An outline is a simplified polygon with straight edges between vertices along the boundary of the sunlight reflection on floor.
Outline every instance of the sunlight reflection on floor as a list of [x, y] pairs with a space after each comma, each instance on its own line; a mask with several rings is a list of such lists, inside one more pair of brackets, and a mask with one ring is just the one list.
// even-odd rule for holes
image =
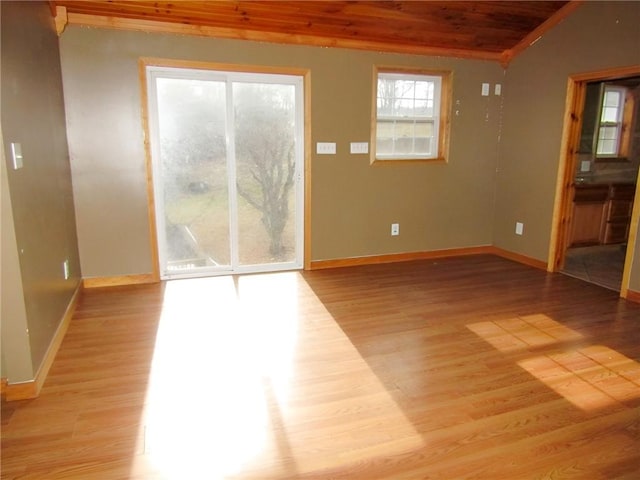
[[[326, 309], [297, 272], [181, 280], [167, 283], [146, 401], [143, 462], [151, 463], [160, 478], [174, 479], [197, 478], [222, 478], [242, 472], [258, 471], [270, 462], [274, 465], [270, 471], [288, 474], [355, 461], [378, 443], [403, 451], [423, 445], [420, 437]], [[358, 431], [347, 430], [339, 418], [346, 412], [356, 412], [365, 432], [373, 427], [386, 437], [377, 440], [374, 434], [362, 439], [362, 451], [346, 452], [340, 450], [340, 439], [359, 435]], [[387, 425], [367, 425], [367, 416], [385, 409]], [[315, 340], [314, 331], [323, 330], [324, 345]], [[326, 451], [320, 456], [315, 445], [316, 435]], [[327, 435], [335, 437], [335, 447], [327, 449]], [[374, 403], [364, 405], [359, 389], [366, 389], [366, 400]], [[298, 305], [303, 300], [306, 315], [299, 314]], [[336, 399], [326, 398], [337, 388]]]
[[499, 350], [505, 352], [522, 350], [531, 347], [538, 347], [576, 340], [582, 338], [581, 334], [562, 325], [545, 315], [539, 314], [492, 321], [479, 322], [467, 325], [469, 329]]
[[[532, 357], [515, 362], [521, 367], [576, 406], [586, 411], [605, 407], [617, 403], [640, 398], [640, 364], [616, 351], [602, 345], [579, 346]], [[466, 326], [498, 350], [505, 352], [517, 352], [578, 340], [582, 335], [562, 325], [545, 315], [540, 314], [501, 320], [480, 322]]]

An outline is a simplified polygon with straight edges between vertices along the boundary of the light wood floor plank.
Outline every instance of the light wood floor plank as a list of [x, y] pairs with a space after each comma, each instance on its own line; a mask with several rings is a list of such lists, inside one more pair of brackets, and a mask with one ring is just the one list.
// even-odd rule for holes
[[550, 274], [494, 256], [475, 256], [311, 271], [181, 280], [152, 285], [95, 289], [84, 292], [39, 399], [2, 404], [2, 479], [162, 480], [185, 479], [503, 479], [640, 479], [640, 305], [619, 299], [615, 292], [558, 274]]

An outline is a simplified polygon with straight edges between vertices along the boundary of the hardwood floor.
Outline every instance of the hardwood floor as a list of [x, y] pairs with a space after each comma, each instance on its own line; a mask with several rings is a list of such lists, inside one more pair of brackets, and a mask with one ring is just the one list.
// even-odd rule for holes
[[617, 293], [561, 274], [550, 274], [489, 255], [315, 271], [183, 280], [154, 285], [90, 290], [84, 293], [39, 399], [2, 405], [2, 479], [328, 479], [640, 479], [640, 305], [619, 299]]

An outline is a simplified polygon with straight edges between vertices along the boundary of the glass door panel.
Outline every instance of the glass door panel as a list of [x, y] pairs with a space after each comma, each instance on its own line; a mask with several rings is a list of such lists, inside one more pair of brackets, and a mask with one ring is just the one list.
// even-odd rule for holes
[[160, 189], [162, 193], [163, 215], [159, 221], [164, 227], [160, 233], [163, 238], [161, 253], [164, 257], [162, 261], [166, 275], [202, 270], [229, 269], [231, 264], [226, 140], [226, 82], [173, 78], [157, 78], [158, 133], [160, 164]]
[[294, 76], [148, 67], [150, 127], [159, 258], [162, 279], [223, 273], [268, 271], [301, 268], [303, 245], [303, 123], [302, 78]]
[[234, 82], [233, 87], [234, 121], [238, 232], [238, 265], [258, 265], [296, 262], [296, 203], [295, 199], [296, 167], [296, 131], [295, 86], [287, 84], [247, 83]]

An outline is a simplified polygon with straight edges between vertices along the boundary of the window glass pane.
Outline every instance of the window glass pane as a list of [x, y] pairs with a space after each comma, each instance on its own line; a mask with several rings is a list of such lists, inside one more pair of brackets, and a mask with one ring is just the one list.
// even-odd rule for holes
[[376, 151], [378, 155], [405, 155], [418, 156], [423, 155], [427, 156], [433, 154], [432, 147], [435, 143], [434, 135], [435, 129], [433, 122], [418, 122], [411, 120], [409, 121], [381, 121], [377, 123], [377, 128]]
[[600, 119], [598, 129], [598, 137], [596, 149], [596, 155], [601, 156], [615, 156], [619, 155], [620, 138], [622, 125], [622, 116], [626, 91], [625, 87], [605, 85], [602, 101]]
[[392, 108], [393, 104], [389, 101], [385, 101], [385, 99], [378, 98], [377, 105], [378, 116], [385, 116], [383, 117], [391, 116], [393, 111]]
[[377, 136], [385, 138], [392, 138], [394, 135], [394, 121], [379, 121], [377, 127]]
[[[227, 170], [225, 137], [226, 133], [226, 89], [225, 82], [166, 78], [158, 78], [156, 82], [157, 92], [159, 148], [164, 211], [166, 270], [173, 273], [200, 267], [230, 264]], [[212, 218], [218, 228], [214, 231], [212, 227]]]
[[434, 128], [433, 123], [429, 122], [420, 122], [415, 124], [414, 128], [415, 142], [415, 154], [425, 154], [429, 155], [433, 153], [431, 150], [431, 146], [433, 143]]
[[413, 137], [403, 137], [396, 139], [395, 145], [395, 151], [392, 153], [396, 153], [400, 155], [408, 155], [413, 153]]
[[429, 137], [433, 136], [434, 127], [432, 122], [418, 122], [415, 126], [415, 135], [418, 137]]
[[433, 116], [435, 84], [434, 81], [421, 81], [386, 78], [382, 75], [378, 82], [377, 102], [378, 116], [389, 116], [391, 115], [404, 117], [411, 116]]
[[380, 122], [380, 120], [377, 124], [376, 147], [377, 152], [382, 155], [391, 155], [393, 152], [393, 135], [394, 127], [393, 123], [389, 122]]
[[618, 107], [620, 103], [620, 92], [616, 91], [608, 90], [605, 93], [604, 104], [605, 106], [610, 107]]
[[598, 142], [597, 155], [616, 155], [616, 147], [617, 145], [615, 140], [602, 140]]
[[409, 99], [413, 99], [415, 95], [415, 81], [406, 81], [400, 80], [396, 82], [395, 89], [395, 93], [398, 98]]
[[379, 77], [378, 82], [378, 97], [393, 97], [395, 89], [395, 82], [394, 80], [382, 77]]
[[[377, 96], [376, 155], [397, 158], [432, 158], [438, 156], [435, 124], [438, 120], [439, 109], [441, 77], [426, 75], [394, 73], [379, 73], [377, 85], [378, 89]], [[392, 123], [391, 118], [398, 119]]]
[[416, 100], [414, 112], [416, 116], [433, 117], [433, 100]]
[[416, 98], [421, 99], [433, 99], [433, 82], [419, 81], [416, 84]]
[[295, 191], [294, 186], [296, 129], [295, 86], [290, 84], [234, 82], [233, 87], [236, 170], [239, 265], [255, 265], [295, 261]]
[[609, 140], [616, 139], [617, 135], [617, 127], [613, 126], [602, 126], [600, 129], [599, 135], [599, 139], [602, 140]]
[[618, 108], [616, 107], [605, 107], [607, 106], [603, 107], [602, 112], [601, 122], [606, 123], [614, 123], [618, 121]]
[[417, 153], [423, 153], [428, 155], [432, 153], [431, 151], [432, 139], [433, 138], [416, 138], [415, 141], [415, 148]]
[[621, 92], [617, 90], [605, 90], [603, 101], [603, 105], [601, 118], [601, 122], [619, 122], [619, 111], [621, 107]]
[[601, 126], [598, 137], [597, 154], [600, 155], [617, 155], [617, 148], [618, 128], [615, 126]]
[[390, 79], [379, 78], [378, 82], [377, 101], [378, 115], [387, 116], [392, 115], [395, 96], [395, 82]]
[[394, 113], [398, 116], [405, 117], [409, 116], [413, 116], [413, 99], [403, 99], [397, 101], [397, 108]]

